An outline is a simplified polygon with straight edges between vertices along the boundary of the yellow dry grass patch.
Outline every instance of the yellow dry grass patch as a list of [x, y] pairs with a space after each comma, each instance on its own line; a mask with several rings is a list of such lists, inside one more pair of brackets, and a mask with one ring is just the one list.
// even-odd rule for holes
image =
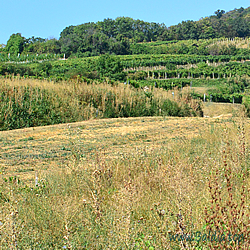
[[[249, 206], [248, 197], [244, 198], [241, 193], [241, 174], [246, 172], [249, 164], [248, 155], [250, 120], [236, 117], [203, 118], [197, 117], [182, 118], [172, 117], [139, 117], [129, 118], [90, 120], [81, 122], [0, 132], [0, 167], [2, 177], [17, 176], [21, 181], [20, 186], [11, 180], [1, 184], [5, 187], [2, 199], [6, 198], [10, 188], [15, 188], [15, 193], [9, 202], [4, 203], [0, 219], [4, 226], [2, 241], [11, 246], [11, 236], [19, 232], [26, 236], [19, 240], [19, 245], [30, 246], [29, 238], [36, 236], [35, 241], [43, 244], [44, 250], [54, 237], [57, 241], [55, 249], [61, 249], [63, 244], [68, 248], [73, 244], [81, 248], [86, 240], [90, 249], [97, 249], [99, 245], [112, 249], [118, 249], [122, 245], [129, 249], [138, 242], [137, 238], [143, 233], [143, 239], [156, 249], [181, 249], [182, 241], [170, 242], [169, 233], [180, 235], [183, 227], [187, 233], [202, 231], [208, 218], [211, 222], [207, 225], [211, 227], [220, 219], [213, 217], [214, 200], [219, 202], [217, 207], [228, 207], [227, 202], [232, 192], [227, 193], [227, 184], [224, 180], [228, 175], [228, 171], [232, 171], [230, 182], [233, 186], [233, 203]], [[210, 186], [216, 190], [217, 184], [221, 187], [221, 195], [211, 199]], [[235, 225], [230, 224], [232, 220], [230, 216], [225, 223], [236, 233]], [[246, 215], [236, 221], [241, 226], [243, 219], [248, 225], [248, 211]], [[209, 242], [200, 242], [205, 249], [212, 249]], [[10, 211], [18, 211], [18, 216], [9, 218]], [[38, 187], [34, 186], [36, 172], [40, 182]], [[191, 242], [189, 249], [194, 249], [199, 243]], [[249, 178], [247, 174], [246, 179], [246, 190], [249, 190]], [[207, 215], [204, 211], [205, 207], [210, 211]], [[15, 229], [11, 226], [15, 220]], [[139, 242], [141, 246], [145, 246], [144, 242]]]
[[220, 103], [206, 102], [208, 103], [204, 103], [203, 107], [204, 115], [210, 117], [228, 117], [237, 116], [242, 112], [243, 106], [244, 105], [238, 104], [224, 103]]
[[175, 140], [189, 140], [209, 129], [212, 123], [230, 124], [230, 119], [225, 120], [221, 119], [193, 118], [161, 117], [145, 117], [143, 118], [128, 118], [108, 119], [84, 121], [70, 124], [64, 124], [7, 131], [0, 132], [0, 147], [1, 153], [0, 164], [2, 176], [17, 176], [22, 179], [30, 180], [34, 180], [36, 171], [41, 175], [47, 172], [60, 170], [67, 167], [69, 163], [74, 159], [75, 149], [82, 156], [81, 161], [91, 157], [95, 157], [96, 154], [104, 152], [109, 159], [116, 157], [121, 153], [131, 153], [137, 148], [146, 146], [153, 149], [164, 147], [171, 147], [175, 142]]

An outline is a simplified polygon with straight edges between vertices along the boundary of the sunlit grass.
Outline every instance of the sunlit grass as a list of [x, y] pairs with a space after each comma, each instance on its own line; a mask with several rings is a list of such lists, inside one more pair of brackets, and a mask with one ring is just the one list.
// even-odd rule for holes
[[[244, 118], [215, 119], [193, 118], [147, 117], [141, 118], [92, 120], [79, 123], [1, 132], [1, 146], [8, 141], [5, 145], [6, 151], [11, 143], [13, 158], [17, 157], [18, 152], [22, 155], [29, 155], [29, 148], [35, 151], [43, 148], [47, 155], [54, 148], [51, 164], [47, 170], [42, 164], [46, 159], [39, 158], [31, 163], [28, 158], [22, 173], [22, 160], [15, 162], [8, 157], [0, 164], [6, 164], [2, 176], [6, 181], [1, 181], [1, 246], [5, 249], [14, 248], [65, 249], [194, 249], [200, 247], [207, 249], [215, 248], [215, 242], [196, 239], [191, 242], [183, 240], [170, 241], [170, 235], [182, 235], [200, 232], [205, 233], [207, 229], [215, 230], [214, 225], [218, 222], [225, 235], [230, 231], [235, 234], [237, 228], [242, 232], [247, 233], [249, 209], [248, 195], [246, 191], [249, 187], [249, 133], [249, 121]], [[218, 216], [213, 216], [217, 203], [222, 207], [226, 205], [231, 193], [232, 203], [237, 205], [236, 212], [230, 209], [223, 226]], [[216, 189], [217, 182], [221, 192], [220, 204], [209, 193], [211, 184]], [[229, 193], [225, 179], [226, 174], [233, 186]], [[63, 164], [59, 152], [69, 152]], [[221, 248], [231, 247], [229, 242], [221, 242]], [[35, 173], [37, 173], [39, 185], [35, 186]], [[236, 215], [237, 227], [231, 221]], [[245, 236], [245, 250], [249, 243]], [[15, 179], [10, 176], [20, 177], [20, 182]], [[7, 165], [10, 161], [16, 168]], [[19, 152], [25, 144], [27, 148]], [[242, 194], [242, 185], [246, 186]], [[236, 249], [232, 242], [231, 248]]]
[[[170, 117], [166, 116], [106, 119], [96, 119], [96, 109], [92, 112], [87, 121], [6, 131], [0, 131], [0, 146], [1, 150], [0, 165], [1, 178], [0, 183], [0, 244], [2, 249], [206, 249], [249, 248], [249, 201], [248, 197], [249, 183], [249, 119], [244, 118], [244, 112], [238, 106], [237, 115], [215, 118], [190, 117], [186, 118]], [[6, 79], [3, 86], [13, 87], [28, 86], [47, 90], [65, 100], [73, 100], [67, 104], [77, 113], [86, 111], [80, 109], [85, 105], [77, 104], [78, 96], [91, 96], [97, 98], [108, 91], [114, 93], [118, 103], [124, 99], [133, 102], [135, 93], [131, 87], [122, 85], [112, 86], [106, 84], [66, 83], [56, 84], [52, 82], [17, 79], [13, 80]], [[167, 98], [174, 99], [181, 105], [188, 101], [190, 106], [195, 108], [197, 103], [185, 94], [188, 89], [183, 89], [182, 95], [153, 88], [149, 90], [160, 103]], [[217, 231], [227, 237], [231, 234], [243, 234], [244, 242], [233, 241], [213, 242], [209, 240], [202, 240], [198, 233], [203, 234]], [[213, 108], [210, 112], [230, 112], [220, 105], [210, 104]], [[21, 98], [22, 88], [16, 92], [15, 98]], [[192, 242], [186, 239], [194, 235]]]

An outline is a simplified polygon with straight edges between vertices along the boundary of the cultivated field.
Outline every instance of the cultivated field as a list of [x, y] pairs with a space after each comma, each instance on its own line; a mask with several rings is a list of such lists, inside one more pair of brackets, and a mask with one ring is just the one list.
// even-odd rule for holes
[[[1, 188], [0, 241], [3, 249], [161, 249], [212, 249], [218, 245], [219, 249], [249, 248], [249, 199], [248, 195], [249, 183], [249, 119], [242, 117], [242, 113], [238, 110], [237, 117], [233, 114], [216, 118], [189, 117], [191, 118], [156, 117], [104, 119], [0, 132], [0, 144]], [[216, 234], [216, 242], [210, 235]], [[219, 115], [217, 106], [214, 116]], [[230, 235], [235, 236], [233, 241]]]

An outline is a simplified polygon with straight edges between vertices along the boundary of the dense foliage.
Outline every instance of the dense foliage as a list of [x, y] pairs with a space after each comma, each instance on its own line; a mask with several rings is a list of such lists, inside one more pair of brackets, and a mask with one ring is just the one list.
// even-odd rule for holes
[[[203, 18], [198, 21], [190, 21], [192, 20], [183, 21], [177, 25], [167, 27], [163, 24], [146, 22], [141, 20], [135, 20], [129, 17], [118, 17], [114, 20], [109, 18], [103, 20], [96, 23], [92, 22], [74, 26], [72, 25], [67, 27], [61, 32], [59, 40], [55, 39], [45, 39], [32, 37], [27, 39], [23, 37], [18, 33], [11, 36], [5, 48], [0, 50], [1, 51], [12, 54], [25, 53], [36, 53], [34, 54], [51, 53], [56, 54], [63, 53], [68, 57], [72, 55], [79, 57], [90, 56], [95, 56], [106, 53], [119, 55], [145, 53], [149, 50], [137, 43], [142, 42], [165, 41], [220, 38], [221, 37], [229, 38], [236, 37], [248, 37], [250, 34], [250, 7], [245, 9], [241, 8], [226, 13], [222, 10], [215, 11], [215, 15], [209, 17]], [[205, 54], [222, 53], [222, 50], [228, 50], [226, 54], [235, 54], [235, 47], [223, 48], [213, 47], [204, 51], [204, 47], [197, 48], [196, 46], [188, 47], [184, 46], [179, 53], [198, 53]], [[167, 53], [160, 50], [158, 47], [158, 53]], [[156, 53], [151, 47], [150, 52]]]

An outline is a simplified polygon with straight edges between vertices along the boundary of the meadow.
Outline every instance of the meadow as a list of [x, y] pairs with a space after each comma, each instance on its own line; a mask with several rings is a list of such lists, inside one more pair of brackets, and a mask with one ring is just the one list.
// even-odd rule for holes
[[[0, 219], [0, 242], [2, 249], [225, 249], [249, 249], [249, 148], [249, 119], [245, 117], [242, 105], [229, 104], [222, 106], [208, 102], [202, 109], [209, 118], [199, 117], [171, 117], [167, 115], [148, 117], [101, 119], [105, 117], [96, 117], [96, 109], [88, 120], [55, 125], [25, 128], [0, 132], [1, 164]], [[72, 87], [69, 83], [53, 84], [47, 81], [33, 81], [33, 88], [39, 87], [41, 91], [53, 89], [52, 93], [61, 94], [64, 99], [70, 94], [65, 91], [69, 88], [72, 97]], [[6, 80], [4, 87], [19, 88], [14, 97], [18, 100], [23, 96], [22, 87], [29, 86], [31, 80], [20, 80]], [[105, 85], [91, 86], [84, 84], [75, 86], [75, 94], [81, 90], [94, 91], [109, 87]], [[171, 92], [154, 89], [152, 94], [159, 99], [173, 98]], [[119, 93], [131, 97], [132, 90], [129, 85], [115, 88]], [[226, 115], [218, 117], [220, 106]], [[66, 103], [76, 108], [75, 98], [70, 98], [74, 104]], [[181, 106], [182, 98], [179, 94], [177, 104]], [[36, 98], [43, 92], [32, 92]]]

